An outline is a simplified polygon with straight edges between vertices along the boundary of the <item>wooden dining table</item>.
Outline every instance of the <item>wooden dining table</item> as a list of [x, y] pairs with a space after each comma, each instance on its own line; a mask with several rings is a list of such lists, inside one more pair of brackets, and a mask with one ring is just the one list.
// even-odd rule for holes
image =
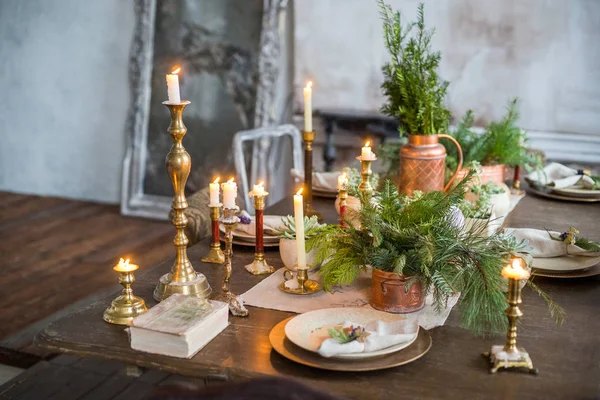
[[[566, 311], [566, 323], [560, 327], [555, 324], [543, 300], [526, 288], [523, 293], [523, 317], [519, 326], [518, 344], [528, 351], [540, 375], [535, 375], [513, 371], [501, 371], [490, 375], [488, 361], [481, 355], [493, 345], [505, 343], [505, 336], [477, 337], [459, 325], [460, 307], [455, 307], [445, 325], [429, 331], [433, 340], [432, 348], [425, 356], [409, 364], [385, 370], [366, 372], [336, 372], [307, 367], [288, 360], [274, 351], [269, 341], [269, 333], [276, 324], [295, 314], [277, 310], [249, 307], [250, 315], [245, 318], [230, 317], [230, 325], [191, 359], [174, 358], [131, 350], [124, 327], [108, 324], [102, 320], [103, 312], [117, 293], [93, 304], [77, 310], [44, 328], [35, 339], [35, 344], [54, 351], [121, 362], [183, 375], [224, 381], [273, 376], [295, 379], [316, 389], [352, 399], [437, 399], [441, 398], [480, 399], [591, 399], [600, 397], [600, 278], [595, 276], [576, 279], [535, 278], [537, 283]], [[507, 218], [505, 227], [525, 227], [563, 231], [574, 225], [589, 239], [600, 240], [600, 205], [559, 202], [527, 195]], [[243, 294], [266, 277], [249, 275], [242, 267], [252, 261], [254, 248], [235, 246], [231, 287], [234, 293]], [[196, 270], [205, 274], [213, 289], [213, 295], [218, 293], [223, 271], [223, 266], [199, 262], [210, 246], [207, 239], [189, 248], [189, 256]], [[156, 305], [151, 295], [159, 277], [170, 269], [175, 256], [139, 275], [134, 286], [135, 294], [144, 298], [149, 306]], [[314, 198], [312, 203], [328, 223], [338, 222], [333, 199]], [[290, 197], [267, 209], [267, 215], [291, 215], [293, 204]], [[270, 264], [278, 268], [283, 266], [277, 249], [267, 250], [266, 256]]]

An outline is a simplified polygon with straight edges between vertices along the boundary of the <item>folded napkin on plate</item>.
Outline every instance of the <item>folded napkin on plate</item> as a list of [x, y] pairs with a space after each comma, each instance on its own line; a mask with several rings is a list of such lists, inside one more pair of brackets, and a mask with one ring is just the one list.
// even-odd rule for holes
[[[318, 350], [319, 354], [324, 357], [332, 357], [337, 355], [354, 353], [371, 352], [390, 347], [413, 339], [418, 330], [418, 318], [410, 318], [410, 319], [387, 323], [380, 321], [370, 321], [364, 328], [369, 333], [363, 341], [355, 340], [347, 343], [341, 344], [333, 338], [329, 338], [324, 340]], [[359, 327], [360, 325], [347, 320], [342, 326], [342, 328], [355, 327]]]
[[528, 175], [528, 179], [537, 182], [542, 185], [547, 185], [558, 189], [562, 189], [574, 186], [581, 186], [590, 190], [594, 185], [594, 180], [587, 175], [579, 174], [577, 170], [568, 167], [558, 163], [551, 163], [545, 167], [542, 171], [536, 171]]
[[[325, 191], [337, 191], [338, 178], [341, 172], [313, 172], [313, 188]], [[291, 169], [291, 174], [294, 179], [298, 182], [304, 180], [304, 171], [295, 169]]]
[[[551, 239], [547, 231], [527, 228], [507, 228], [507, 232], [513, 234], [518, 241], [526, 239], [532, 248], [531, 255], [538, 258], [546, 258], [559, 257], [567, 255], [599, 256], [600, 252], [593, 252], [585, 250], [575, 245], [567, 244], [562, 241]], [[555, 237], [561, 236], [559, 232], [550, 231], [550, 234]]]
[[[279, 230], [286, 228], [281, 220], [282, 216], [274, 215], [265, 215], [263, 218], [263, 230], [265, 235], [276, 236]], [[242, 211], [242, 214], [247, 216], [251, 222], [247, 224], [238, 223], [234, 231], [242, 232], [246, 234], [254, 236], [256, 227], [255, 226], [255, 216], [250, 216], [244, 211]]]

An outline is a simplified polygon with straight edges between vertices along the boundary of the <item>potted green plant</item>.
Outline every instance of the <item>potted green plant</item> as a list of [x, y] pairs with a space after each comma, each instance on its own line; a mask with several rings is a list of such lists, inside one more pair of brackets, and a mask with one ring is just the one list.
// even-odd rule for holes
[[[293, 216], [290, 215], [282, 217], [283, 228], [277, 232], [280, 239], [279, 246], [280, 255], [285, 267], [294, 272], [294, 266], [297, 262], [296, 228], [295, 224], [295, 220]], [[304, 219], [305, 239], [309, 239], [317, 234], [319, 230], [325, 226], [318, 223], [317, 216], [309, 217], [305, 216]], [[308, 270], [315, 270], [319, 265], [314, 261], [315, 250], [307, 252], [306, 257], [307, 264], [311, 266]]]
[[453, 138], [446, 134], [451, 112], [445, 107], [444, 102], [449, 83], [440, 78], [437, 71], [441, 60], [441, 53], [432, 51], [431, 44], [434, 31], [425, 28], [423, 3], [419, 5], [417, 21], [408, 23], [403, 23], [400, 12], [394, 12], [390, 6], [379, 0], [383, 25], [385, 45], [391, 57], [391, 61], [383, 66], [384, 81], [381, 88], [388, 101], [380, 110], [385, 114], [395, 118], [398, 122], [400, 133], [408, 134], [408, 143], [400, 149], [400, 177], [399, 188], [401, 193], [410, 195], [416, 190], [424, 192], [447, 189], [454, 179], [444, 186], [444, 161], [447, 151], [437, 140], [442, 137], [446, 137], [455, 142]]
[[315, 260], [322, 263], [320, 271], [325, 291], [335, 286], [348, 284], [355, 280], [364, 269], [372, 268], [371, 304], [375, 308], [393, 312], [410, 312], [422, 307], [425, 295], [431, 292], [436, 307], [443, 307], [449, 297], [458, 292], [462, 293], [459, 302], [463, 325], [479, 333], [489, 330], [501, 331], [505, 326], [506, 320], [502, 312], [506, 307], [506, 299], [502, 290], [504, 285], [500, 270], [509, 263], [511, 255], [522, 248], [523, 243], [517, 243], [513, 237], [495, 233], [489, 237], [481, 235], [473, 228], [467, 231], [462, 225], [462, 216], [457, 208], [462, 202], [467, 182], [472, 176], [473, 172], [447, 193], [440, 192], [418, 193], [413, 197], [400, 195], [392, 181], [386, 179], [380, 192], [374, 194], [372, 202], [365, 202], [355, 215], [360, 221], [362, 229], [332, 225], [326, 226], [307, 242], [309, 249], [316, 249]]

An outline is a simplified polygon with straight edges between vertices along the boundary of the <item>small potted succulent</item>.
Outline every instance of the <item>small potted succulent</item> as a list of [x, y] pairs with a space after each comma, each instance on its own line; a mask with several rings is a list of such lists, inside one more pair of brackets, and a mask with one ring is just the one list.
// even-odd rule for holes
[[[285, 228], [282, 229], [277, 232], [280, 239], [279, 245], [280, 255], [285, 267], [294, 272], [294, 266], [297, 262], [296, 228], [295, 224], [295, 220], [293, 216], [290, 215], [282, 217], [282, 222]], [[310, 217], [304, 216], [304, 225], [305, 239], [308, 240], [318, 233], [319, 230], [326, 225], [319, 224], [317, 216]], [[306, 253], [306, 262], [311, 266], [309, 270], [315, 270], [318, 266], [314, 258], [315, 252], [314, 250]]]

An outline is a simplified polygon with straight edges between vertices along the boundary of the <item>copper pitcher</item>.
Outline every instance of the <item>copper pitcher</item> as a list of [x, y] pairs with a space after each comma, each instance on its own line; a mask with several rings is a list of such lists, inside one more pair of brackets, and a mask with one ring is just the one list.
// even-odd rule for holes
[[373, 308], [383, 311], [393, 313], [409, 313], [419, 311], [424, 307], [425, 299], [425, 293], [421, 282], [417, 280], [411, 283], [411, 277], [374, 269], [372, 270], [371, 293], [371, 298], [370, 303]]
[[[423, 192], [440, 191], [445, 191], [450, 188], [462, 166], [463, 157], [461, 148], [458, 142], [451, 136], [444, 134], [437, 135], [408, 135], [409, 142], [400, 149], [400, 180], [399, 191], [403, 194], [411, 196], [416, 189]], [[458, 165], [454, 174], [444, 187], [446, 148], [438, 142], [438, 138], [446, 138], [452, 141], [457, 147], [459, 156]]]

